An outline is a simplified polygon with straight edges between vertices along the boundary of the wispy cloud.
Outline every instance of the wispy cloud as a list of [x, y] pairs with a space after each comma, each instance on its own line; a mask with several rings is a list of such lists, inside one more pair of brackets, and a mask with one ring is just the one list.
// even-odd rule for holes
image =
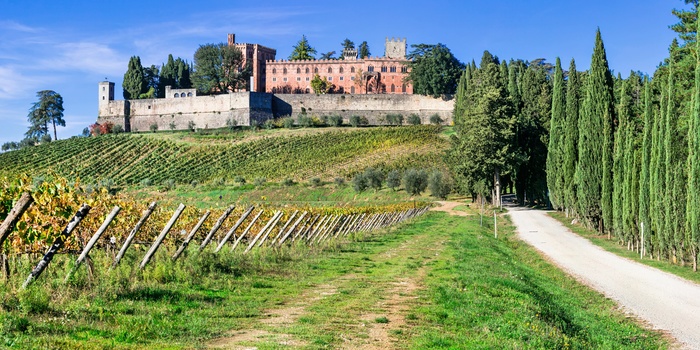
[[39, 82], [38, 78], [27, 76], [23, 74], [16, 68], [8, 66], [0, 66], [0, 99], [13, 99], [26, 96], [33, 88]]
[[56, 45], [57, 52], [57, 56], [49, 59], [44, 59], [39, 62], [39, 65], [54, 70], [67, 70], [89, 72], [89, 73], [114, 75], [123, 73], [125, 62], [125, 57], [108, 46], [102, 44], [91, 42], [74, 42], [70, 43], [64, 43]]
[[28, 33], [35, 33], [41, 30], [40, 28], [32, 27], [19, 23], [15, 21], [4, 21], [0, 20], [0, 30], [9, 31], [21, 32]]

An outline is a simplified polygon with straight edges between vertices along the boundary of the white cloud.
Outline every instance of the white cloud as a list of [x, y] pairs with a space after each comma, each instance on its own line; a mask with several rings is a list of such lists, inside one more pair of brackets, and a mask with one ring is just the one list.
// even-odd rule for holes
[[41, 30], [40, 28], [36, 28], [25, 25], [22, 24], [15, 21], [0, 21], [0, 29], [8, 31], [22, 32], [27, 33], [35, 33]]
[[74, 70], [92, 73], [100, 75], [118, 75], [123, 74], [125, 64], [128, 60], [108, 46], [102, 44], [90, 42], [75, 42], [71, 43], [63, 43], [56, 46], [58, 53], [57, 57], [49, 59], [44, 59], [39, 62], [40, 66], [54, 70]]
[[34, 87], [40, 81], [36, 78], [25, 76], [16, 69], [8, 66], [0, 66], [0, 99], [13, 99], [26, 96]]

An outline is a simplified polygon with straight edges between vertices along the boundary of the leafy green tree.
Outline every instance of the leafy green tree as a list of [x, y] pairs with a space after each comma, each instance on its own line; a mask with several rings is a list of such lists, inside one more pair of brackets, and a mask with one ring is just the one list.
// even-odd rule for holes
[[428, 188], [432, 196], [441, 199], [446, 199], [451, 191], [451, 185], [448, 180], [441, 171], [435, 170], [430, 173], [428, 180]]
[[205, 94], [224, 93], [245, 89], [252, 70], [250, 63], [243, 65], [244, 61], [243, 56], [240, 50], [234, 46], [229, 46], [223, 43], [213, 44], [200, 45], [194, 55], [194, 72], [192, 76], [192, 80], [198, 91]]
[[371, 56], [370, 50], [367, 41], [363, 41], [359, 46], [359, 50], [358, 55], [361, 59], [364, 59]]
[[427, 172], [424, 170], [419, 170], [411, 168], [405, 171], [402, 181], [404, 188], [406, 192], [413, 196], [419, 195], [426, 190], [427, 186], [428, 176]]
[[318, 74], [315, 74], [313, 79], [311, 80], [310, 84], [315, 94], [325, 94], [330, 92], [333, 88], [333, 84], [328, 81], [326, 77], [321, 78]]
[[555, 70], [553, 91], [552, 98], [552, 107], [550, 123], [550, 133], [546, 165], [547, 173], [547, 182], [552, 203], [555, 208], [563, 208], [564, 199], [564, 172], [563, 156], [565, 132], [566, 114], [565, 106], [566, 102], [563, 71], [562, 71], [560, 59], [557, 57], [555, 65]]
[[142, 64], [139, 56], [132, 56], [129, 61], [127, 70], [124, 76], [123, 83], [123, 95], [125, 100], [136, 99], [143, 93], [147, 92], [147, 83]]
[[409, 53], [408, 58], [411, 60], [409, 64], [411, 69], [406, 79], [413, 83], [414, 94], [428, 95], [436, 97], [443, 95], [455, 93], [464, 66], [451, 52], [447, 47], [442, 44], [433, 45], [423, 44], [412, 45], [413, 51]]
[[373, 168], [367, 168], [364, 173], [364, 177], [370, 187], [377, 191], [382, 188], [382, 184], [384, 180], [384, 176], [380, 171]]
[[395, 170], [390, 171], [387, 175], [386, 182], [388, 187], [394, 191], [401, 186], [402, 175], [400, 171], [395, 169]]
[[49, 135], [49, 122], [53, 125], [54, 139], [57, 139], [56, 125], [65, 127], [66, 123], [64, 117], [63, 99], [60, 94], [52, 90], [43, 90], [36, 93], [38, 101], [33, 104], [29, 111], [28, 118], [30, 125], [28, 130], [25, 135], [31, 137], [38, 139], [45, 135]]
[[579, 74], [576, 69], [575, 61], [572, 59], [569, 67], [566, 97], [566, 123], [564, 135], [563, 171], [564, 187], [564, 204], [567, 209], [567, 213], [572, 211], [576, 212], [577, 201], [575, 176], [578, 159], [578, 128], [580, 97], [580, 91], [581, 87], [579, 79]]
[[141, 94], [139, 98], [154, 98], [158, 97], [160, 87], [159, 78], [159, 69], [156, 65], [152, 65], [149, 67], [144, 67], [144, 76], [146, 83], [146, 91], [145, 95]]
[[294, 47], [293, 45], [293, 50], [289, 57], [289, 60], [311, 60], [315, 59], [314, 55], [318, 52], [312, 47], [311, 47], [305, 35], [303, 35], [301, 41], [300, 39]]
[[343, 50], [350, 49], [354, 49], [355, 47], [355, 46], [354, 42], [347, 38], [341, 43]]
[[[178, 57], [175, 61], [175, 65], [177, 68], [177, 74], [176, 87], [179, 88], [187, 89], [192, 87], [191, 75], [192, 69], [190, 65], [184, 60]], [[242, 69], [250, 69], [247, 66]]]
[[332, 60], [336, 58], [332, 57], [336, 54], [336, 51], [328, 51], [330, 52], [322, 53], [319, 59], [322, 60]]
[[363, 192], [369, 188], [370, 186], [369, 182], [364, 173], [359, 173], [354, 176], [352, 181], [353, 187], [354, 190], [359, 193]]
[[579, 160], [577, 164], [576, 176], [580, 213], [587, 220], [594, 225], [602, 232], [611, 224], [612, 213], [612, 125], [614, 118], [613, 80], [608, 65], [600, 30], [597, 30], [595, 44], [589, 76], [586, 81], [586, 89], [582, 112], [579, 119], [579, 135], [578, 148]]

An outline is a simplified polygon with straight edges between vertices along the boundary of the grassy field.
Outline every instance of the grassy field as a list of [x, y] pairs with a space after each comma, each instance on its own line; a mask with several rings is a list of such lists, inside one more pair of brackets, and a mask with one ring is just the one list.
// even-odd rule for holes
[[564, 213], [560, 212], [552, 212], [549, 214], [575, 233], [588, 239], [593, 243], [608, 251], [624, 257], [641, 263], [667, 272], [700, 284], [700, 273], [692, 271], [692, 265], [681, 266], [664, 259], [660, 260], [645, 258], [640, 260], [640, 253], [633, 250], [628, 250], [627, 247], [619, 244], [614, 240], [607, 239], [607, 235], [600, 235], [597, 231], [586, 228], [578, 224], [571, 224], [571, 219], [566, 218]]
[[[62, 281], [71, 260], [61, 255], [31, 289], [21, 292], [17, 287], [30, 267], [25, 265], [15, 279], [1, 286], [0, 347], [29, 348], [63, 348], [162, 349], [255, 346], [260, 349], [295, 348], [319, 349], [368, 347], [379, 348], [605, 348], [654, 349], [668, 347], [658, 333], [643, 329], [617, 309], [613, 303], [575, 281], [545, 261], [529, 247], [515, 238], [506, 218], [500, 218], [499, 239], [494, 239], [492, 223], [480, 228], [477, 215], [458, 217], [440, 213], [432, 213], [393, 229], [322, 249], [296, 247], [244, 256], [240, 254], [191, 254], [176, 263], [169, 262], [166, 251], [158, 252], [157, 261], [143, 272], [137, 271], [135, 250], [116, 271], [105, 270], [106, 257], [94, 256], [95, 274], [89, 278], [84, 267], [67, 286]], [[459, 209], [476, 214], [465, 206]]]

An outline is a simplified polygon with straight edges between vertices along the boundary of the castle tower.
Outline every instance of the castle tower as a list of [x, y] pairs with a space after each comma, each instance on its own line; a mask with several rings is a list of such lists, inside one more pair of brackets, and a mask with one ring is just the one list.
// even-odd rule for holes
[[389, 39], [388, 36], [385, 41], [385, 58], [404, 59], [406, 58], [406, 53], [407, 49], [406, 38], [401, 39], [399, 38], [393, 38]]
[[99, 83], [98, 88], [99, 89], [98, 94], [98, 99], [99, 99], [98, 103], [99, 107], [106, 106], [109, 102], [114, 100], [114, 90], [115, 84], [112, 82], [104, 81]]

